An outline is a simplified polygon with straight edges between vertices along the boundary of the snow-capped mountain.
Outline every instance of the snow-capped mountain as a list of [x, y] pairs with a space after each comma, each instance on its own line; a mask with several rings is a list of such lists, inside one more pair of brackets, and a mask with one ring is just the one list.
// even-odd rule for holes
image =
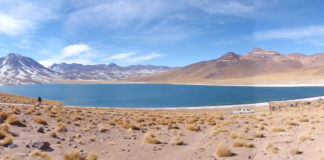
[[142, 65], [133, 65], [125, 67], [119, 66], [113, 63], [109, 64], [87, 65], [80, 64], [74, 63], [70, 64], [63, 63], [59, 64], [53, 64], [48, 68], [56, 72], [63, 74], [64, 78], [64, 79], [73, 80], [120, 80], [127, 79], [135, 77], [142, 77], [159, 73], [167, 71], [171, 69], [172, 68], [164, 66]]
[[15, 54], [11, 53], [4, 57], [0, 58], [0, 84], [5, 85], [31, 84], [40, 83], [46, 83], [50, 82], [54, 79], [55, 79], [59, 78], [59, 74], [43, 66], [31, 58], [22, 56], [23, 55]]
[[167, 71], [172, 68], [163, 66], [143, 65], [134, 65], [125, 67], [119, 66], [115, 64], [109, 64], [87, 65], [72, 63], [74, 64], [68, 64], [64, 63], [58, 64], [54, 64], [47, 68], [37, 62], [31, 58], [23, 56], [19, 54], [15, 54], [11, 53], [4, 57], [0, 58], [0, 85], [15, 85], [24, 84], [47, 83], [54, 82], [62, 80], [122, 80], [131, 78], [136, 77], [141, 77], [150, 75], [162, 72]]

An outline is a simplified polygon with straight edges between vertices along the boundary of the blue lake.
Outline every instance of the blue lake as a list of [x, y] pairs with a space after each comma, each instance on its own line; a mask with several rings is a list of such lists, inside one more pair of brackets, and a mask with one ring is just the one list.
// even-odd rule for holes
[[278, 100], [284, 100], [304, 98], [320, 96], [324, 96], [324, 87], [240, 87], [218, 86], [183, 85], [153, 84], [41, 84], [39, 85], [5, 86], [0, 86], [0, 92], [4, 92], [9, 93], [33, 97], [41, 97], [47, 99], [62, 101], [65, 105], [82, 106], [109, 107], [125, 107], [129, 108], [134, 107], [142, 108], [151, 107], [181, 107], [204, 106], [220, 105], [243, 104], [263, 102]]

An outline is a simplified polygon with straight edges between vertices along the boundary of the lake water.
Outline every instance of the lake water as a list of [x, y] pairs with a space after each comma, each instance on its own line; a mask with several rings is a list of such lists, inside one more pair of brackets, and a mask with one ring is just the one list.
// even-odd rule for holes
[[56, 100], [64, 102], [65, 105], [82, 106], [111, 107], [137, 107], [141, 108], [152, 107], [181, 107], [204, 106], [222, 105], [241, 104], [245, 104], [263, 102], [278, 100], [284, 100], [323, 96], [324, 96], [324, 87], [240, 87], [218, 86], [184, 85], [150, 84], [42, 84], [38, 85], [6, 86], [0, 86], [0, 92], [4, 92], [9, 93], [33, 97], [41, 96], [42, 98]]

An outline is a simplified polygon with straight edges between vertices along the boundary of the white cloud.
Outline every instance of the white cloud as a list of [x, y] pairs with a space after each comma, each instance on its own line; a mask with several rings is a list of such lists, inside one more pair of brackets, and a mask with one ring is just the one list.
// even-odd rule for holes
[[31, 29], [35, 28], [35, 24], [30, 21], [13, 17], [12, 16], [0, 13], [0, 33], [2, 33], [8, 36], [16, 36], [21, 34]]
[[136, 54], [136, 52], [129, 52], [125, 53], [122, 53], [114, 55], [110, 57], [102, 59], [105, 61], [114, 60], [123, 60], [128, 58]]
[[39, 61], [41, 64], [47, 67], [55, 63], [63, 63], [61, 62], [70, 63], [77, 63], [86, 64], [90, 64], [94, 63], [92, 61], [94, 57], [95, 59], [95, 55], [92, 52], [94, 51], [86, 44], [72, 44], [74, 45], [70, 45], [63, 48], [58, 56], [48, 59]]
[[324, 33], [324, 26], [317, 25], [311, 25], [313, 26], [308, 26], [296, 28], [272, 29], [274, 30], [259, 31], [254, 34], [254, 38], [257, 40], [266, 40], [285, 39], [292, 40], [297, 43], [307, 43], [315, 45], [323, 45], [324, 43], [324, 37], [323, 39]]
[[149, 60], [156, 58], [161, 57], [163, 56], [160, 54], [155, 53], [152, 53], [145, 55], [131, 58], [126, 61], [136, 63]]
[[254, 12], [256, 7], [253, 0], [247, 0], [243, 1], [235, 0], [191, 0], [187, 3], [191, 4], [192, 7], [196, 7], [209, 14], [214, 14], [219, 15], [217, 14], [225, 15], [244, 16], [249, 15]]
[[41, 22], [45, 22], [52, 19], [56, 18], [56, 11], [59, 1], [49, 1], [45, 3], [41, 1], [14, 0], [16, 1], [0, 1], [0, 33], [9, 36], [17, 36], [34, 31], [38, 27]]
[[66, 58], [74, 56], [77, 56], [81, 54], [90, 50], [90, 47], [88, 45], [84, 44], [76, 44], [68, 46], [64, 48], [63, 49], [61, 54], [61, 58]]
[[138, 53], [134, 52], [126, 52], [128, 53], [123, 53], [114, 55], [110, 57], [103, 59], [105, 61], [117, 61], [123, 63], [138, 63], [144, 61], [150, 60], [155, 58], [162, 57], [162, 55], [157, 53], [151, 53], [144, 55], [138, 56], [134, 56]]
[[51, 60], [42, 60], [37, 62], [39, 62], [39, 63], [46, 67], [48, 67], [55, 63], [55, 61]]

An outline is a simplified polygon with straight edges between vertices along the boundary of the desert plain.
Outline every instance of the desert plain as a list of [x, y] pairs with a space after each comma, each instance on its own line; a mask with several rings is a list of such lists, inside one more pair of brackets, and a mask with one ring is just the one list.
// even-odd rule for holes
[[230, 160], [240, 159], [265, 160], [279, 160], [283, 159], [302, 160], [324, 160], [324, 99], [301, 100], [292, 102], [276, 102], [277, 108], [273, 111], [269, 111], [269, 106], [265, 105], [255, 106], [245, 106], [256, 111], [251, 114], [229, 114], [234, 110], [238, 110], [241, 106], [223, 108], [193, 109], [129, 109], [107, 108], [77, 107], [69, 107], [55, 101], [45, 100], [40, 104], [33, 98], [0, 93], [0, 160], [126, 160], [217, 160], [221, 159]]

